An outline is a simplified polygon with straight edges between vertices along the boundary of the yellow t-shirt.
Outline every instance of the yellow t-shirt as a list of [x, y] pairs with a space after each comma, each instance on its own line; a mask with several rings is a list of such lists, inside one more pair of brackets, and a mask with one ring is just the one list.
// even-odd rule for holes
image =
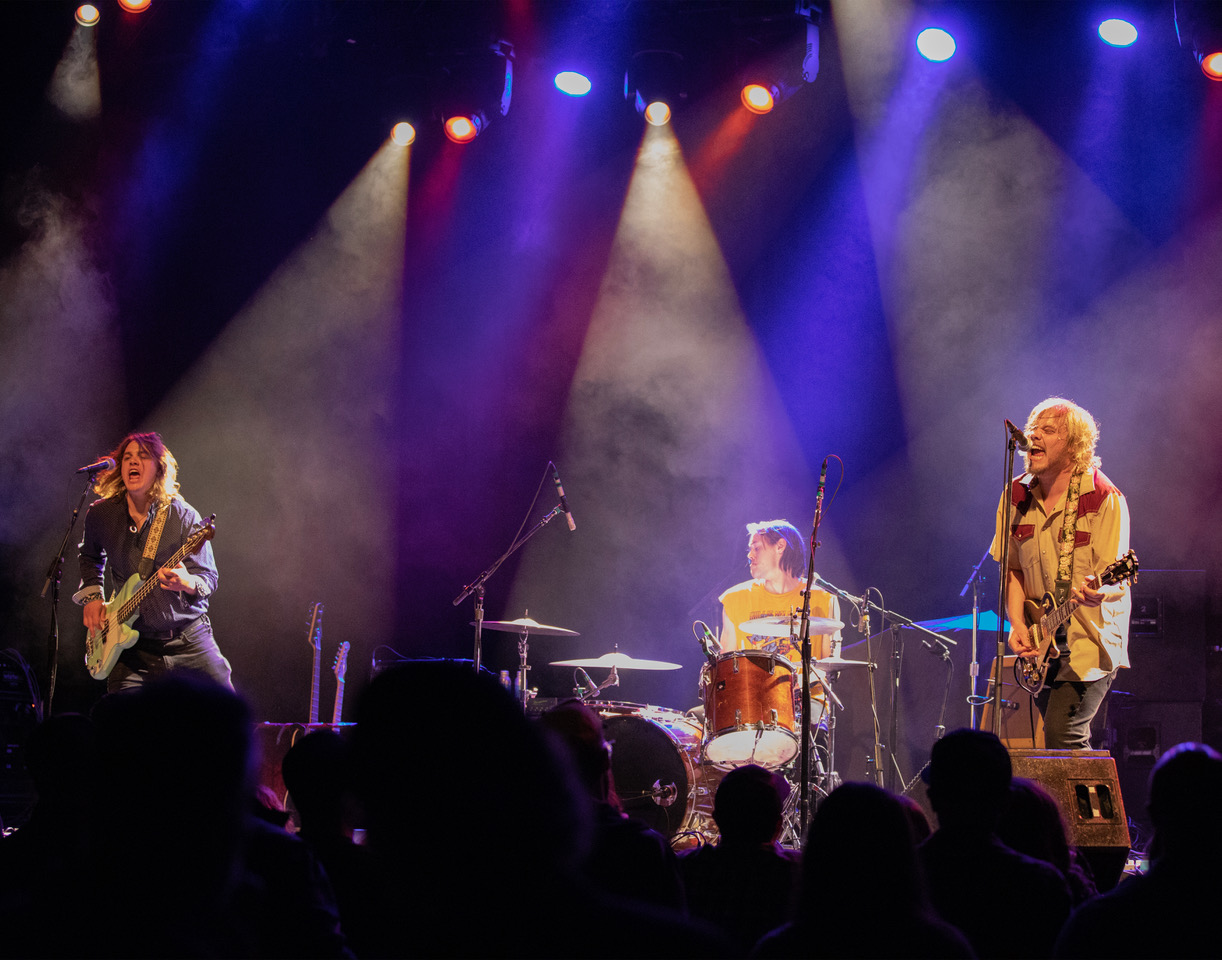
[[[767, 590], [762, 580], [749, 580], [727, 589], [719, 598], [728, 617], [735, 627], [737, 646], [744, 649], [757, 648], [775, 640], [778, 653], [797, 663], [801, 658], [797, 639], [750, 635], [737, 628], [741, 623], [762, 617], [794, 615], [796, 625], [803, 605], [802, 591], [806, 582], [803, 578], [798, 587], [790, 592], [778, 594]], [[840, 620], [838, 599], [823, 591], [814, 589], [811, 594], [810, 616]], [[811, 636], [812, 656], [816, 659], [830, 655], [833, 640], [839, 641], [840, 637], [838, 632], [832, 636]], [[723, 636], [723, 649], [730, 650], [731, 646]]]

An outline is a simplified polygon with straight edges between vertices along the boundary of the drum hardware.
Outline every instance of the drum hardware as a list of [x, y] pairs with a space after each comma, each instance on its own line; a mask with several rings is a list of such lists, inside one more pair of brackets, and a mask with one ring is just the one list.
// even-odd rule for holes
[[[483, 621], [482, 628], [496, 631], [518, 633], [519, 664], [516, 681], [517, 694], [524, 709], [527, 703], [538, 692], [528, 688], [528, 672], [531, 668], [527, 664], [528, 652], [528, 640], [531, 633], [540, 635], [577, 637], [579, 633], [570, 629], [542, 624], [530, 618], [526, 610], [523, 617], [510, 621]], [[478, 622], [471, 622], [472, 626], [480, 627]]]

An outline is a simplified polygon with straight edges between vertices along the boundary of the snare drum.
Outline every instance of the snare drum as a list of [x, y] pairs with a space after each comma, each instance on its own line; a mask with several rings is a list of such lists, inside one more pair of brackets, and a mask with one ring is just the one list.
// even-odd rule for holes
[[672, 840], [691, 832], [707, 834], [712, 825], [711, 816], [713, 797], [721, 773], [701, 767], [699, 761], [702, 728], [698, 721], [674, 710], [637, 704], [613, 702], [592, 702], [587, 705], [598, 712], [603, 720], [605, 738], [611, 745], [611, 766], [616, 790], [625, 812]]
[[703, 693], [705, 712], [705, 733], [704, 756], [709, 763], [730, 767], [753, 763], [768, 768], [777, 768], [792, 760], [799, 748], [795, 710], [795, 669], [793, 663], [781, 656], [757, 650], [724, 653], [703, 669]]

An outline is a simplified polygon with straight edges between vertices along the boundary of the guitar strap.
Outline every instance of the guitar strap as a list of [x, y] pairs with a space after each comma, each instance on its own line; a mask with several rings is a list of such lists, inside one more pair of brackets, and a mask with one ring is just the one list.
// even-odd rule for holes
[[157, 507], [138, 569], [139, 575], [142, 581], [148, 581], [155, 571], [155, 557], [166, 521], [169, 512], [167, 504], [158, 503]]
[[[1073, 552], [1076, 542], [1076, 525], [1079, 509], [1080, 489], [1084, 470], [1078, 469], [1072, 473], [1066, 495], [1062, 528], [1058, 548], [1058, 565], [1054, 596], [1054, 602], [1059, 606], [1067, 601], [1072, 585], [1072, 568]], [[1069, 653], [1066, 637], [1067, 623], [1058, 630], [1057, 644], [1063, 655]]]

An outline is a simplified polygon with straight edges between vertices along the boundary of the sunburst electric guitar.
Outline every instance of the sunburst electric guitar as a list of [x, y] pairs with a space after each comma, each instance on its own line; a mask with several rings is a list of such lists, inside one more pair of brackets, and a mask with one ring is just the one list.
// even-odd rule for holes
[[307, 723], [316, 725], [319, 721], [319, 694], [321, 675], [321, 657], [322, 621], [325, 605], [321, 602], [315, 602], [312, 606], [307, 640], [312, 648], [313, 659], [312, 664], [312, 675], [310, 705]]
[[[107, 615], [104, 623], [95, 631], [88, 632], [86, 638], [86, 666], [92, 677], [98, 680], [104, 680], [113, 669], [122, 652], [135, 644], [140, 634], [130, 626], [138, 616], [140, 605], [158, 585], [157, 576], [143, 582], [138, 573], [132, 575], [112, 596], [106, 604]], [[160, 569], [167, 570], [175, 568], [212, 538], [215, 532], [215, 513], [202, 521], [200, 526], [189, 535], [184, 543]]]
[[[1078, 601], [1070, 599], [1057, 607], [1051, 593], [1046, 593], [1040, 603], [1029, 599], [1024, 601], [1024, 616], [1032, 642], [1037, 648], [1036, 656], [1018, 658], [1015, 665], [1015, 679], [1020, 686], [1034, 696], [1043, 688], [1049, 667], [1059, 654], [1056, 644], [1056, 633], [1080, 605]], [[1129, 550], [1124, 556], [1106, 568], [1094, 579], [1097, 586], [1112, 585], [1136, 578], [1139, 568], [1138, 560], [1133, 550]]]

